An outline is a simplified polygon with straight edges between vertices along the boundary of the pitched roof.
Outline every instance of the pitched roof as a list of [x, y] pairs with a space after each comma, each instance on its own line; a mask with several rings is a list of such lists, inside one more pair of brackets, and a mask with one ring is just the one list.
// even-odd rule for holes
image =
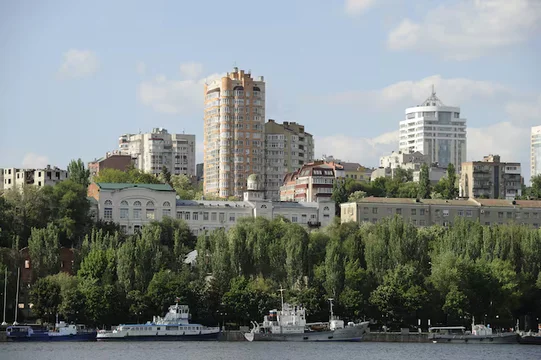
[[131, 188], [143, 188], [156, 191], [174, 191], [170, 185], [166, 184], [146, 184], [124, 183], [96, 183], [100, 190], [121, 190]]
[[480, 206], [473, 200], [469, 200], [465, 199], [459, 200], [430, 199], [419, 199], [419, 200], [411, 198], [395, 198], [373, 197], [367, 197], [356, 201], [359, 203], [376, 203], [399, 204], [408, 204], [431, 205], [440, 205], [463, 206]]

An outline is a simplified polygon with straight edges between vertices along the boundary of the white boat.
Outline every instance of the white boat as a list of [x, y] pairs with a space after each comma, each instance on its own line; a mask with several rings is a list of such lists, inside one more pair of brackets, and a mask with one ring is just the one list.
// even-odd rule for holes
[[98, 331], [97, 337], [97, 341], [123, 340], [129, 340], [144, 341], [151, 340], [164, 341], [171, 340], [184, 341], [193, 340], [197, 341], [208, 340], [217, 340], [220, 333], [220, 327], [209, 327], [198, 324], [189, 324], [189, 307], [186, 305], [180, 305], [178, 303], [170, 306], [167, 314], [163, 317], [155, 316], [152, 321], [145, 324], [122, 324], [109, 331], [105, 330]]
[[361, 341], [368, 328], [369, 322], [363, 322], [356, 324], [350, 322], [344, 326], [344, 321], [333, 315], [331, 298], [331, 313], [329, 322], [311, 323], [306, 323], [306, 312], [305, 307], [284, 303], [282, 297], [282, 309], [279, 311], [276, 309], [269, 311], [269, 315], [265, 316], [262, 325], [252, 321], [253, 329], [244, 335], [248, 341], [298, 341], [302, 342], [321, 341]]

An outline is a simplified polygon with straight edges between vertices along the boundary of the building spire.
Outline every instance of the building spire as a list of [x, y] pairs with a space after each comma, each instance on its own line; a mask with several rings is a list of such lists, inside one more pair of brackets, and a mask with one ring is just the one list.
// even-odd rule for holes
[[432, 84], [432, 96], [434, 97], [436, 94], [434, 87], [434, 84]]

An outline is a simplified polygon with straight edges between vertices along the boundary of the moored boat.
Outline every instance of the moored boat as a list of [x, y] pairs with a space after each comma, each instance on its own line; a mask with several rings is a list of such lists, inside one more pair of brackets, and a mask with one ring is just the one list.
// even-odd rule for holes
[[163, 317], [155, 316], [152, 321], [145, 324], [122, 324], [109, 331], [105, 330], [98, 331], [97, 337], [97, 341], [125, 340], [146, 341], [166, 341], [170, 340], [181, 341], [188, 341], [193, 340], [197, 341], [210, 340], [217, 340], [220, 333], [220, 327], [209, 327], [198, 324], [189, 324], [189, 307], [186, 305], [179, 305], [178, 302], [174, 305], [170, 306], [167, 314]]
[[361, 341], [368, 328], [368, 322], [362, 322], [358, 324], [350, 323], [344, 326], [344, 321], [333, 315], [331, 298], [331, 314], [328, 322], [312, 323], [306, 323], [306, 312], [305, 308], [301, 306], [284, 303], [282, 297], [282, 309], [279, 311], [275, 309], [270, 311], [269, 315], [265, 316], [262, 325], [252, 321], [253, 329], [244, 335], [247, 341], [297, 341], [301, 342], [324, 341]]
[[465, 326], [433, 327], [429, 328], [429, 338], [434, 343], [486, 343], [491, 344], [514, 343], [518, 343], [518, 336], [515, 332], [501, 333], [493, 333], [491, 328], [484, 325], [472, 323], [472, 330], [467, 332]]
[[54, 330], [40, 329], [34, 329], [33, 327], [26, 325], [16, 325], [8, 326], [6, 330], [7, 339], [13, 341], [96, 341], [97, 331], [92, 329], [87, 329], [85, 325], [75, 324], [67, 324], [62, 321], [56, 323]]

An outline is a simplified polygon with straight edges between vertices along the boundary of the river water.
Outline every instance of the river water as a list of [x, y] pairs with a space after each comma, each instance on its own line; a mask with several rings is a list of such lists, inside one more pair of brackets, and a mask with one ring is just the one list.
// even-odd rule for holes
[[472, 344], [394, 343], [363, 342], [359, 343], [307, 343], [253, 342], [102, 342], [14, 343], [0, 343], [0, 359], [18, 360], [22, 359], [27, 360], [82, 360], [86, 359], [99, 360], [111, 359], [118, 360], [136, 360], [140, 359], [157, 360], [168, 359], [181, 360], [185, 359], [236, 360], [250, 359], [259, 360], [279, 360], [283, 359], [308, 360], [362, 359], [379, 360], [395, 359], [412, 360], [462, 359], [469, 360], [541, 360], [541, 346], [531, 345], [522, 345], [494, 344], [490, 345]]

